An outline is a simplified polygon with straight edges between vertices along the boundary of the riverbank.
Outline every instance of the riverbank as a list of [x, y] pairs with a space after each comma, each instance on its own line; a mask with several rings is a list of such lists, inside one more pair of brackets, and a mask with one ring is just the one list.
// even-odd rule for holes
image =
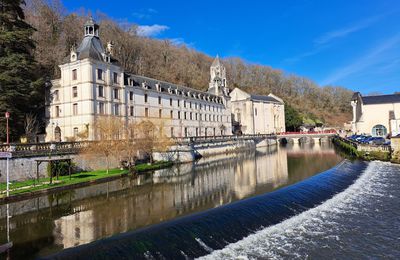
[[[6, 198], [6, 183], [0, 183], [0, 204], [7, 202], [15, 201], [55, 192], [87, 186], [94, 184], [110, 181], [119, 178], [127, 176], [130, 172], [128, 170], [112, 169], [107, 173], [107, 170], [103, 170], [88, 172], [82, 172], [70, 175], [72, 176], [61, 176], [50, 184], [50, 177], [39, 179], [39, 183], [37, 180], [31, 180], [16, 182], [12, 182], [10, 185], [10, 196]], [[135, 166], [135, 173], [142, 173], [165, 168], [172, 167], [173, 162], [160, 161], [150, 165], [146, 164], [140, 164]]]
[[[350, 157], [364, 160], [369, 161], [377, 160], [382, 161], [390, 161], [391, 159], [391, 154], [390, 149], [386, 150], [381, 150], [378, 146], [376, 150], [371, 149], [367, 150], [368, 149], [360, 149], [353, 143], [348, 140], [345, 139], [340, 137], [335, 137], [333, 140], [334, 145], [343, 152]], [[376, 147], [369, 147], [371, 148], [375, 148]]]

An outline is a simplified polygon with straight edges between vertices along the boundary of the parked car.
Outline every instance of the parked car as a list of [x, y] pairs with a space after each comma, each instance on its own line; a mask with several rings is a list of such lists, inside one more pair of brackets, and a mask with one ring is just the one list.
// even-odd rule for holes
[[369, 144], [379, 145], [383, 145], [385, 142], [385, 138], [381, 137], [377, 137], [373, 138], [373, 139], [369, 141]]
[[366, 139], [371, 137], [372, 136], [367, 136], [363, 135], [358, 137], [354, 140], [361, 143], [365, 141]]

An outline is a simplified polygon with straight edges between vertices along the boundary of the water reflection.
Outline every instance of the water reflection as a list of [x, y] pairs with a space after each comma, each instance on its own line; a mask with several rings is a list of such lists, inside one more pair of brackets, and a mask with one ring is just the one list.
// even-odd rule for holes
[[[11, 251], [12, 257], [25, 258], [40, 256], [116, 234], [165, 221], [181, 216], [201, 211], [237, 200], [271, 191], [285, 185], [291, 184], [332, 167], [341, 160], [329, 143], [320, 144], [294, 145], [286, 147], [276, 147], [264, 148], [237, 154], [216, 156], [204, 159], [192, 164], [186, 164], [133, 178], [129, 177], [102, 184], [14, 203], [9, 205], [11, 214], [10, 236], [15, 245]], [[1, 205], [0, 210], [0, 245], [8, 241], [4, 235], [6, 228], [6, 205]]]

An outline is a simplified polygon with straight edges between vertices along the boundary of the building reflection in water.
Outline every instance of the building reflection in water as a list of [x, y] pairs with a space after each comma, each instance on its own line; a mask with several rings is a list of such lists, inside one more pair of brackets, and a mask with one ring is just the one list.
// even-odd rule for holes
[[[11, 237], [14, 242], [14, 251], [20, 246], [32, 247], [34, 256], [42, 255], [83, 244], [119, 233], [158, 223], [181, 216], [219, 206], [237, 200], [271, 191], [285, 185], [290, 184], [330, 168], [338, 163], [341, 159], [334, 151], [330, 144], [311, 144], [307, 146], [294, 145], [288, 148], [278, 147], [263, 148], [238, 154], [221, 155], [203, 159], [195, 163], [182, 165], [133, 178], [129, 177], [98, 185], [10, 204], [12, 211]], [[0, 209], [0, 231], [5, 230], [5, 204]], [[1, 236], [1, 243], [5, 239]]]

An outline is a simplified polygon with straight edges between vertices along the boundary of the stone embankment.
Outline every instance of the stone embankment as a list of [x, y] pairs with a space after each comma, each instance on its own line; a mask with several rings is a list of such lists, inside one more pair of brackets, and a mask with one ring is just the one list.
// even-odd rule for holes
[[[77, 169], [84, 171], [91, 171], [106, 168], [106, 160], [101, 155], [94, 158], [86, 158], [78, 153], [82, 148], [86, 147], [89, 142], [75, 142], [36, 144], [21, 144], [8, 146], [0, 145], [0, 151], [11, 151], [14, 157], [9, 161], [10, 171], [10, 181], [21, 181], [36, 178], [37, 160], [50, 158], [55, 159], [72, 159]], [[174, 146], [171, 147], [168, 152], [160, 153], [154, 153], [154, 159], [160, 161], [171, 161], [177, 163], [191, 162], [201, 157], [211, 156], [217, 154], [225, 154], [237, 152], [243, 150], [264, 146], [276, 145], [276, 135], [250, 135], [248, 136], [201, 137], [193, 138], [177, 138]], [[0, 183], [6, 181], [6, 159], [0, 159]], [[40, 179], [47, 176], [47, 162], [43, 162], [38, 166]], [[116, 168], [121, 165], [117, 159], [111, 159], [110, 168]]]
[[387, 161], [391, 161], [392, 155], [392, 151], [391, 146], [385, 145], [379, 145], [361, 144], [338, 136], [333, 139], [333, 143], [341, 150], [345, 152], [347, 155], [361, 159], [370, 161], [373, 160]]

